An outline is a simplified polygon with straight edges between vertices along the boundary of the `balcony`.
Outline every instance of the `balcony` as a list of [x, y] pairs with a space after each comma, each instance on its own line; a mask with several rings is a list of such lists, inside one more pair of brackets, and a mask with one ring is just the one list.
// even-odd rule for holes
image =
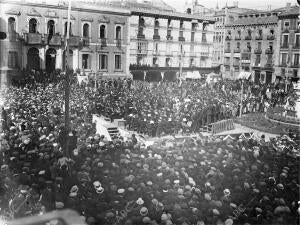
[[101, 49], [103, 47], [107, 47], [107, 38], [99, 38], [99, 40], [98, 40], [100, 43]]
[[246, 35], [245, 40], [252, 40], [252, 37], [251, 36], [247, 36]]
[[90, 38], [88, 37], [84, 37], [83, 36], [82, 41], [83, 46], [89, 46], [90, 42]]
[[147, 49], [138, 49], [137, 52], [138, 55], [147, 55], [147, 51], [148, 53]]
[[295, 64], [295, 63], [290, 66], [292, 67], [290, 68], [300, 68], [300, 64], [296, 64], [298, 63]]
[[269, 48], [265, 50], [265, 54], [273, 54], [273, 50]]
[[225, 40], [231, 40], [232, 39], [231, 36], [226, 36]]
[[263, 36], [261, 35], [257, 36], [256, 35], [255, 40], [262, 40], [263, 38]]
[[42, 44], [42, 35], [38, 33], [27, 33], [25, 37], [25, 43], [28, 44]]
[[256, 54], [261, 54], [262, 52], [262, 50], [260, 49], [255, 49], [254, 52]]
[[174, 39], [173, 38], [171, 35], [167, 35], [166, 38], [166, 39], [170, 41]]
[[140, 33], [138, 33], [137, 36], [138, 39], [145, 39], [145, 35]]
[[78, 47], [79, 46], [80, 38], [79, 36], [70, 36], [69, 39], [69, 46], [76, 47]]
[[153, 35], [153, 40], [160, 40], [160, 36], [158, 35]]
[[234, 53], [240, 53], [242, 51], [239, 49], [234, 49]]
[[232, 51], [229, 49], [225, 49], [224, 52], [226, 53], [230, 53]]
[[183, 37], [178, 37], [178, 41], [180, 41], [184, 42], [185, 40], [185, 38]]
[[273, 64], [271, 63], [266, 63], [264, 67], [266, 69], [272, 69], [273, 71]]
[[273, 35], [267, 35], [267, 40], [274, 40], [275, 38], [275, 36]]
[[293, 48], [294, 49], [300, 49], [300, 44], [298, 43], [294, 45]]
[[241, 36], [237, 36], [236, 35], [235, 40], [241, 40]]
[[281, 46], [281, 48], [289, 48], [289, 44], [287, 43], [283, 43]]
[[62, 40], [61, 36], [59, 35], [53, 35], [49, 41], [48, 43], [48, 40], [49, 34], [45, 34], [44, 38], [45, 37], [44, 41], [45, 39], [45, 43], [53, 46], [61, 46]]
[[123, 40], [119, 39], [114, 40], [116, 41], [116, 46], [119, 48], [123, 47], [122, 46], [122, 41]]
[[239, 67], [240, 65], [240, 63], [238, 62], [233, 62], [233, 66], [235, 67]]

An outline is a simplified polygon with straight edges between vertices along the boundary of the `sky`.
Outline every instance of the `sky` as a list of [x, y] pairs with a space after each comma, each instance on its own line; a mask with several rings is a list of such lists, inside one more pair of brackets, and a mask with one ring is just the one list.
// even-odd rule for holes
[[[236, 0], [234, 1], [238, 1], [238, 6], [241, 8], [248, 8], [266, 10], [269, 4], [270, 6], [271, 4], [271, 9], [279, 8], [285, 6], [287, 2], [289, 2], [293, 5], [297, 4], [297, 0]], [[228, 6], [234, 5], [233, 4], [233, 0], [198, 0], [198, 3], [208, 8], [215, 8], [218, 3], [220, 9], [221, 8], [224, 7], [227, 1]], [[186, 0], [165, 0], [163, 1], [171, 6], [172, 6], [177, 10], [181, 12], [185, 10], [185, 4]], [[187, 0], [190, 1], [192, 0]]]

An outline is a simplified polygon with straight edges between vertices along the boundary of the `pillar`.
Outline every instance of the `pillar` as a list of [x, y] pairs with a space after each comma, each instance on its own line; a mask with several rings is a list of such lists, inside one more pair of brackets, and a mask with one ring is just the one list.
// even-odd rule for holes
[[55, 65], [56, 63], [55, 68], [58, 69], [63, 69], [62, 67], [63, 63], [62, 65], [63, 56], [63, 52], [62, 49], [59, 49], [55, 52], [57, 53], [56, 56], [56, 61]]
[[43, 47], [39, 49], [40, 64], [40, 69], [45, 70], [46, 60], [46, 51], [47, 49]]
[[81, 68], [79, 66], [79, 52], [78, 48], [77, 48], [73, 50], [73, 69], [75, 72], [77, 68]]
[[146, 71], [144, 71], [144, 80], [145, 82], [146, 75]]

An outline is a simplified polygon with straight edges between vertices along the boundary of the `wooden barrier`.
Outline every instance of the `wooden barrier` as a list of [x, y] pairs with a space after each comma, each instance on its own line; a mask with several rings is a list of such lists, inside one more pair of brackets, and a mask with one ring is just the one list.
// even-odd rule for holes
[[234, 129], [233, 121], [232, 119], [228, 119], [226, 120], [222, 120], [211, 124], [211, 132], [214, 134], [219, 133], [225, 131]]

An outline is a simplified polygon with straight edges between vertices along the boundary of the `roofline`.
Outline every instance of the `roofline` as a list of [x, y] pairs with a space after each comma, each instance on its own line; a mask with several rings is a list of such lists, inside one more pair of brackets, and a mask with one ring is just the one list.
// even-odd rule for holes
[[131, 9], [131, 15], [137, 15], [137, 16], [141, 15], [151, 17], [156, 17], [172, 19], [179, 20], [183, 20], [188, 21], [197, 20], [200, 22], [207, 21], [212, 24], [215, 23], [215, 20], [209, 18], [201, 17], [196, 16], [191, 14], [187, 14], [176, 12], [168, 12], [156, 10], [149, 10], [135, 9]]
[[[84, 8], [84, 4], [83, 7], [73, 7], [72, 6], [71, 11], [81, 11], [95, 13], [104, 13], [116, 15], [126, 16], [130, 16], [131, 14], [130, 10], [121, 8], [110, 7], [106, 7], [103, 9], [102, 10], [89, 8]], [[27, 6], [40, 7], [53, 9], [57, 9], [68, 10], [68, 6], [66, 5], [55, 5], [39, 3], [28, 2], [18, 1], [4, 0], [0, 0], [0, 3], [5, 3], [15, 5]]]

